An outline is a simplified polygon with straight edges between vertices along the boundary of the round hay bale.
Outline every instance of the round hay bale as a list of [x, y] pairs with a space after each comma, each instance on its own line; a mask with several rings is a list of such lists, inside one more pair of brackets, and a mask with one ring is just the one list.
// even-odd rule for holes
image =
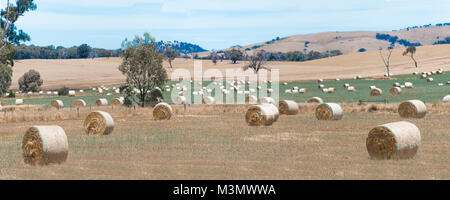
[[172, 108], [169, 104], [165, 103], [160, 103], [156, 105], [153, 110], [153, 116], [155, 120], [170, 120], [171, 116], [172, 118], [173, 112]]
[[39, 165], [60, 164], [66, 161], [68, 154], [68, 142], [67, 137], [64, 130], [59, 126], [33, 126], [27, 130], [23, 138], [22, 145], [23, 156], [25, 164], [34, 165]]
[[215, 100], [214, 97], [208, 96], [209, 97], [204, 97], [202, 101], [203, 104], [212, 105], [210, 104], [215, 104]]
[[319, 97], [314, 97], [309, 99], [308, 98], [307, 103], [315, 103], [322, 104], [324, 102], [323, 99], [322, 99]]
[[268, 126], [272, 125], [275, 121], [275, 114], [276, 114], [272, 107], [270, 105], [272, 104], [264, 104], [260, 105], [255, 105], [250, 107], [247, 112], [245, 118], [246, 116], [246, 121], [249, 126]]
[[404, 83], [405, 88], [414, 88], [414, 84], [410, 82], [405, 82], [405, 85]]
[[427, 74], [422, 74], [421, 77], [423, 79], [427, 78], [428, 77]]
[[346, 89], [350, 92], [356, 92], [356, 88], [354, 86], [350, 86]]
[[94, 111], [96, 112], [91, 112], [86, 118], [83, 126], [85, 130], [85, 132], [89, 135], [108, 135], [112, 133], [114, 129], [114, 121], [110, 114], [106, 112], [100, 111]]
[[429, 78], [428, 77], [427, 82], [433, 82], [435, 80], [433, 78]]
[[276, 103], [274, 99], [270, 97], [264, 97], [260, 99], [260, 103], [263, 104], [274, 104]]
[[450, 102], [450, 95], [448, 95], [443, 98], [443, 102], [446, 103]]
[[326, 86], [322, 84], [321, 84], [317, 86], [319, 87], [317, 88], [324, 88]]
[[382, 90], [378, 88], [374, 88], [376, 89], [372, 89], [370, 94], [372, 95], [370, 96], [381, 96], [382, 94]]
[[402, 90], [400, 87], [396, 87], [392, 88], [389, 90], [390, 94], [396, 95], [401, 94]]
[[325, 81], [323, 79], [319, 79], [318, 82], [319, 83], [321, 83]]
[[[279, 118], [280, 115], [279, 110], [274, 104], [267, 104], [269, 108], [271, 108], [274, 114], [274, 122], [277, 122]], [[264, 105], [263, 103], [262, 105]]]
[[280, 114], [289, 115], [297, 115], [299, 111], [299, 107], [297, 103], [294, 101], [286, 100], [284, 100], [279, 102], [279, 112]]
[[111, 105], [116, 106], [120, 106], [124, 104], [124, 99], [120, 98], [115, 98], [111, 100]]
[[350, 87], [350, 84], [346, 83], [342, 86], [346, 88]]
[[368, 88], [372, 90], [378, 88], [375, 86], [371, 86]]
[[24, 105], [25, 103], [23, 99], [16, 99], [15, 104], [16, 105]]
[[85, 101], [81, 99], [76, 99], [78, 100], [73, 101], [72, 106], [74, 108], [79, 108], [86, 107], [86, 105], [87, 105]]
[[298, 90], [298, 93], [303, 94], [308, 94], [309, 92], [310, 91], [306, 88], [300, 88], [302, 89]]
[[52, 108], [60, 109], [64, 107], [64, 105], [62, 101], [60, 100], [52, 100], [50, 104]]
[[316, 109], [315, 114], [317, 119], [320, 120], [341, 120], [343, 117], [343, 110], [340, 105], [339, 105], [335, 103], [322, 103], [324, 104], [320, 104]]
[[256, 96], [250, 95], [246, 97], [246, 104], [257, 104], [258, 102], [258, 100]]
[[370, 131], [366, 140], [366, 146], [371, 159], [407, 159], [411, 158], [415, 156], [418, 150], [421, 143], [421, 136], [420, 131], [414, 124], [407, 122], [397, 122], [393, 123], [385, 124], [374, 128]]
[[393, 84], [393, 87], [400, 87], [402, 85], [400, 83], [396, 82]]
[[76, 94], [77, 93], [73, 90], [70, 90], [68, 94], [70, 96], [75, 96]]
[[400, 104], [398, 110], [399, 115], [404, 118], [423, 118], [425, 117], [427, 113], [427, 108], [423, 101], [417, 100], [408, 100], [410, 101], [406, 101]]
[[175, 99], [175, 104], [186, 104], [186, 97], [182, 96], [177, 96]]
[[107, 106], [108, 104], [108, 103], [107, 99], [103, 98], [96, 100], [96, 105], [99, 106]]
[[329, 89], [327, 88], [323, 88], [322, 91], [324, 93], [328, 93], [329, 91]]
[[334, 88], [328, 88], [328, 93], [335, 93], [338, 91]]

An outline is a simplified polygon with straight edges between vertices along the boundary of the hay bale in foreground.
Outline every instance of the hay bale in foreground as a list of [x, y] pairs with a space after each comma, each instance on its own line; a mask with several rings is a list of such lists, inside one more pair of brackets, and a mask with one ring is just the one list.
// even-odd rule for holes
[[423, 118], [425, 117], [427, 113], [427, 108], [423, 101], [417, 100], [408, 100], [410, 101], [406, 101], [400, 104], [398, 110], [399, 115], [404, 118]]
[[450, 95], [448, 95], [443, 98], [443, 102], [446, 103], [450, 102]]
[[52, 108], [55, 108], [59, 110], [60, 109], [64, 107], [64, 105], [62, 101], [60, 100], [52, 100], [50, 104]]
[[204, 97], [202, 101], [203, 104], [212, 105], [210, 104], [215, 104], [215, 100], [214, 97], [208, 96], [209, 97]]
[[153, 116], [155, 120], [170, 120], [171, 116], [172, 118], [173, 112], [172, 108], [169, 104], [165, 103], [160, 103], [156, 105], [153, 110]]
[[16, 105], [24, 105], [25, 103], [23, 99], [16, 99], [15, 104]]
[[390, 94], [396, 95], [401, 94], [402, 90], [400, 87], [396, 87], [392, 88], [389, 90]]
[[260, 103], [263, 104], [274, 104], [276, 103], [274, 99], [270, 97], [264, 97], [260, 99]]
[[250, 95], [246, 97], [246, 104], [257, 104], [258, 102], [258, 100], [256, 96]]
[[374, 88], [376, 89], [372, 89], [370, 94], [372, 95], [370, 96], [381, 96], [382, 94], [382, 90], [378, 88]]
[[289, 115], [297, 115], [299, 111], [299, 107], [297, 103], [294, 101], [287, 100], [283, 100], [279, 102], [279, 110], [280, 114]]
[[111, 100], [111, 105], [116, 106], [120, 106], [124, 104], [124, 99], [120, 98], [115, 98]]
[[263, 104], [261, 105], [255, 105], [250, 107], [247, 112], [245, 117], [246, 121], [249, 126], [271, 126], [276, 120], [275, 121], [276, 114], [271, 106], [271, 104]]
[[375, 128], [370, 131], [366, 140], [366, 146], [371, 159], [407, 159], [411, 158], [415, 156], [421, 143], [421, 136], [420, 131], [414, 124], [407, 122], [396, 122], [382, 125]]
[[73, 101], [72, 106], [72, 108], [79, 108], [86, 107], [86, 105], [87, 105], [85, 101], [81, 99], [76, 99], [78, 100]]
[[107, 106], [108, 104], [108, 103], [107, 99], [103, 98], [96, 100], [96, 105], [99, 106]]
[[96, 111], [90, 113], [85, 120], [83, 125], [86, 133], [89, 135], [107, 135], [112, 133], [114, 129], [114, 121], [110, 114], [106, 112], [100, 111]]
[[34, 165], [39, 165], [60, 164], [66, 161], [68, 154], [68, 142], [67, 137], [64, 131], [61, 127], [57, 126], [33, 126], [27, 130], [23, 138], [22, 145], [23, 156], [25, 164]]
[[309, 99], [308, 98], [307, 103], [317, 103], [322, 104], [324, 101], [319, 97], [314, 97]]
[[322, 103], [324, 104], [320, 104], [316, 109], [315, 114], [317, 119], [320, 120], [341, 120], [343, 117], [343, 110], [340, 105], [339, 105], [335, 103]]

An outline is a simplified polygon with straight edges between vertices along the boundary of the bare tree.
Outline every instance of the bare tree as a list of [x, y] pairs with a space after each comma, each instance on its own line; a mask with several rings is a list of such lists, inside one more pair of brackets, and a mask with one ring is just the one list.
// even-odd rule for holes
[[247, 71], [248, 69], [252, 69], [256, 75], [258, 73], [260, 69], [265, 69], [269, 71], [271, 71], [272, 70], [268, 67], [264, 65], [266, 65], [266, 52], [263, 50], [258, 51], [254, 52], [254, 55], [250, 56], [248, 56], [248, 61], [249, 63], [243, 67], [243, 71]]
[[383, 53], [383, 51], [381, 47], [379, 50], [380, 57], [381, 57], [384, 64], [387, 70], [387, 73], [388, 77], [391, 77], [390, 70], [390, 61], [392, 53], [393, 49], [394, 50], [392, 46], [390, 47], [388, 47], [387, 52], [384, 56]]
[[412, 46], [408, 47], [405, 51], [404, 53], [403, 51], [403, 56], [405, 56], [409, 54], [410, 54], [411, 59], [412, 59], [415, 64], [415, 67], [418, 68], [418, 62], [415, 60], [414, 55], [415, 54], [417, 50], [415, 46]]

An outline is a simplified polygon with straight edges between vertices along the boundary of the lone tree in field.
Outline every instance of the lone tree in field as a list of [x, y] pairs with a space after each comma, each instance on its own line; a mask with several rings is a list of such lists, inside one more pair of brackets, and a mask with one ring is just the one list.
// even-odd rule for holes
[[384, 65], [385, 65], [387, 72], [388, 77], [391, 77], [390, 70], [390, 61], [392, 53], [393, 49], [394, 50], [393, 46], [391, 46], [387, 48], [387, 52], [384, 56], [383, 53], [383, 52], [382, 48], [379, 49], [379, 53]]
[[18, 82], [20, 90], [23, 92], [35, 92], [39, 91], [41, 86], [43, 83], [43, 81], [40, 76], [40, 73], [34, 70], [29, 70], [31, 71], [26, 72], [23, 76], [19, 78]]
[[11, 79], [13, 72], [12, 68], [14, 65], [13, 59], [15, 54], [15, 50], [13, 45], [18, 45], [22, 42], [29, 41], [30, 39], [29, 35], [21, 30], [19, 30], [15, 24], [21, 16], [23, 16], [26, 12], [34, 10], [37, 8], [33, 0], [16, 0], [15, 3], [12, 3], [8, 0], [6, 5], [6, 9], [2, 9], [0, 12], [0, 74], [0, 95], [6, 93], [11, 84]]
[[175, 50], [170, 46], [168, 47], [164, 50], [164, 55], [168, 61], [171, 69], [172, 67], [173, 69], [172, 62], [178, 55], [179, 53], [180, 52]]
[[233, 48], [233, 49], [228, 52], [228, 53], [233, 64], [236, 64], [238, 60], [242, 59], [243, 55], [242, 51], [241, 51], [238, 49]]
[[127, 99], [134, 100], [131, 96], [134, 90], [130, 88], [137, 88], [137, 99], [136, 103], [140, 104], [140, 106], [145, 107], [151, 99], [157, 99], [152, 97], [155, 93], [151, 92], [157, 87], [162, 88], [163, 84], [167, 81], [168, 76], [166, 71], [163, 67], [163, 57], [159, 52], [154, 38], [151, 37], [149, 33], [145, 33], [142, 37], [136, 36], [136, 38], [132, 41], [125, 40], [122, 44], [123, 53], [122, 58], [123, 60], [118, 69], [126, 76], [127, 85], [128, 89], [126, 90], [128, 95]]
[[264, 69], [270, 71], [272, 70], [268, 67], [264, 65], [266, 65], [266, 52], [263, 50], [262, 50], [255, 52], [253, 56], [248, 56], [248, 64], [243, 67], [243, 71], [246, 71], [251, 68], [256, 75], [261, 69]]
[[415, 60], [414, 55], [415, 54], [417, 50], [415, 46], [412, 46], [408, 47], [405, 51], [404, 53], [403, 51], [403, 56], [405, 56], [409, 54], [414, 63], [416, 68], [418, 68], [418, 62]]
[[216, 52], [212, 52], [210, 56], [212, 61], [214, 64], [215, 66], [217, 64], [218, 56]]

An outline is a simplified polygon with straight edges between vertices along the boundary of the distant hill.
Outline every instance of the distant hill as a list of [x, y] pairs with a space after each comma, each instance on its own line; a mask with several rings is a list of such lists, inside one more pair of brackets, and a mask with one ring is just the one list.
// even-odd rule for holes
[[156, 43], [159, 48], [161, 53], [164, 49], [170, 46], [171, 47], [175, 50], [179, 51], [181, 55], [182, 54], [189, 54], [202, 52], [206, 52], [208, 50], [204, 49], [198, 45], [193, 44], [189, 43], [176, 41], [172, 42], [168, 42], [160, 41]]
[[[440, 44], [448, 44], [450, 41], [450, 22], [443, 24], [429, 25], [410, 27], [401, 30], [389, 31], [367, 31], [345, 32], [330, 32], [301, 35], [297, 35], [281, 38], [279, 37], [269, 41], [243, 46], [236, 46], [250, 55], [253, 51], [262, 49], [268, 52], [290, 52], [295, 51], [308, 52], [313, 51], [324, 52], [334, 50], [339, 50], [344, 54], [354, 53], [375, 50], [389, 47], [394, 40], [396, 48], [402, 48], [411, 45], [420, 46]], [[203, 56], [209, 53], [203, 53], [198, 56]], [[221, 50], [223, 51], [229, 50], [233, 47]]]

